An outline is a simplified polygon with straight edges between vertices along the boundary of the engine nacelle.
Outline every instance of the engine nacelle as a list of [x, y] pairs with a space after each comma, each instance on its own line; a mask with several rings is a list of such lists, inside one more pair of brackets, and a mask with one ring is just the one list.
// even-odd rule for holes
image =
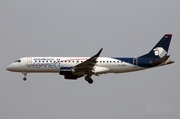
[[60, 67], [60, 69], [59, 74], [62, 75], [71, 75], [75, 72], [73, 68], [71, 67]]
[[64, 78], [66, 79], [75, 80], [79, 77], [76, 75], [65, 75]]

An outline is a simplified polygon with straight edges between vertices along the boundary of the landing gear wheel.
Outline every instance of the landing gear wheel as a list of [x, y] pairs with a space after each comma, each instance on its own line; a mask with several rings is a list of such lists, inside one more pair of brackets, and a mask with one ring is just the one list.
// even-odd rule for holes
[[26, 81], [27, 80], [24, 76], [23, 80]]
[[92, 78], [91, 80], [90, 78], [88, 81], [89, 84], [92, 84], [93, 82]]
[[92, 81], [91, 76], [85, 76], [85, 80], [90, 84], [94, 83], [93, 82], [93, 79]]

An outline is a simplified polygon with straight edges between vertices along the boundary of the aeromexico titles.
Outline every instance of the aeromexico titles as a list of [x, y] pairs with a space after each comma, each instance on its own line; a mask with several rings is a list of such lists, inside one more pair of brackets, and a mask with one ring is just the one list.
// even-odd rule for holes
[[65, 79], [74, 80], [83, 77], [88, 83], [92, 84], [93, 82], [92, 78], [91, 78], [93, 75], [98, 76], [101, 74], [112, 73], [120, 73], [129, 72], [147, 69], [150, 68], [157, 67], [174, 63], [174, 61], [167, 59], [171, 56], [169, 54], [168, 56], [168, 51], [171, 40], [172, 34], [165, 34], [159, 42], [154, 46], [150, 52], [144, 55], [137, 57], [128, 58], [116, 57], [99, 57], [101, 53], [102, 49], [95, 55], [91, 57], [24, 57], [19, 59], [12, 63], [6, 68], [9, 71], [16, 72], [20, 72], [25, 75], [24, 76], [23, 80], [26, 81], [27, 72], [28, 73], [59, 73], [59, 74], [64, 76]]

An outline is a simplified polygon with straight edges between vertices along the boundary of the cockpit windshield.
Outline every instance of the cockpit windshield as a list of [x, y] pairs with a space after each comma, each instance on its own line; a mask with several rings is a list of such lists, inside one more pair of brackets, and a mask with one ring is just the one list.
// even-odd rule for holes
[[17, 60], [14, 62], [21, 62], [21, 60]]

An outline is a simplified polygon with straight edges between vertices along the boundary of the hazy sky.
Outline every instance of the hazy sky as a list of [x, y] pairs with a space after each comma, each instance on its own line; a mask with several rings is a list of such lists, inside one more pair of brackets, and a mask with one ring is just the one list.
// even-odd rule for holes
[[[180, 63], [179, 47], [180, 41], [180, 0], [85, 0], [8, 0], [1, 0], [0, 3], [0, 64], [0, 118], [4, 119], [93, 119], [154, 119], [158, 118], [167, 119], [180, 119], [180, 95], [179, 91], [180, 79], [179, 69]], [[23, 76], [21, 73], [14, 73], [6, 71], [6, 67], [11, 63], [19, 58], [26, 56], [91, 56], [97, 53], [100, 48], [104, 48], [101, 56], [135, 57], [147, 53], [162, 37], [165, 33], [173, 33], [171, 45], [169, 51], [171, 55], [170, 59], [176, 60], [174, 64], [162, 67], [137, 72], [122, 74], [114, 74], [102, 75], [99, 77], [93, 76], [94, 82], [91, 86], [82, 78], [75, 81], [67, 80], [57, 74], [28, 74], [26, 83], [22, 80]]]

